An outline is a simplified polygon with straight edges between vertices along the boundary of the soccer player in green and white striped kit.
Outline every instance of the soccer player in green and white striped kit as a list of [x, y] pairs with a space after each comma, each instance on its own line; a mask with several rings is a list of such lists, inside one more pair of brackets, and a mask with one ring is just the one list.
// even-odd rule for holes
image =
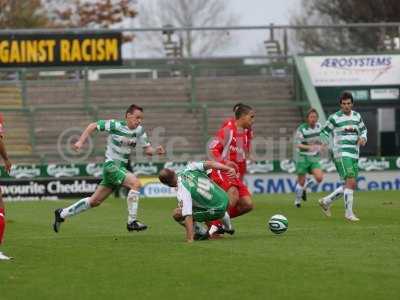
[[229, 200], [228, 194], [207, 176], [207, 170], [212, 169], [226, 171], [229, 178], [236, 178], [237, 176], [235, 169], [224, 164], [213, 161], [206, 161], [202, 162], [192, 162], [183, 170], [176, 173], [172, 170], [166, 168], [161, 170], [159, 174], [159, 178], [162, 183], [171, 187], [176, 187], [177, 191], [178, 206], [174, 211], [173, 218], [186, 228], [186, 241], [190, 243], [195, 239], [195, 233], [199, 235], [199, 239], [212, 236], [218, 228], [215, 226], [211, 226], [208, 232], [202, 232], [196, 229], [200, 227], [199, 222], [208, 222], [216, 220], [221, 220], [225, 231], [230, 234], [234, 234], [229, 215], [226, 211], [228, 206]]
[[[320, 183], [323, 179], [323, 174], [320, 163], [320, 153], [321, 147], [320, 134], [322, 127], [318, 120], [318, 112], [312, 108], [306, 113], [306, 122], [303, 123], [297, 128], [295, 140], [295, 150], [296, 172], [298, 177], [295, 192], [295, 206], [299, 208], [301, 205], [301, 200], [306, 201], [306, 189], [312, 185]], [[306, 182], [306, 175], [309, 173], [313, 175], [315, 179], [308, 179]]]
[[331, 216], [330, 205], [343, 194], [345, 205], [345, 218], [350, 221], [355, 222], [359, 221], [353, 210], [353, 194], [357, 184], [358, 169], [359, 147], [365, 145], [367, 141], [367, 129], [360, 114], [352, 110], [354, 101], [351, 92], [343, 92], [340, 97], [340, 110], [334, 114], [330, 115], [321, 133], [321, 139], [326, 145], [331, 141], [332, 152], [337, 172], [338, 172], [342, 181], [344, 181], [344, 187], [340, 187], [329, 195], [319, 200], [319, 203], [323, 211], [327, 216]]
[[137, 214], [140, 190], [140, 180], [134, 175], [126, 170], [128, 159], [133, 149], [138, 144], [142, 146], [145, 154], [150, 156], [156, 154], [161, 155], [165, 153], [163, 147], [159, 146], [154, 149], [151, 145], [145, 132], [141, 125], [143, 118], [143, 109], [135, 104], [131, 104], [128, 108], [125, 114], [125, 120], [102, 120], [89, 124], [78, 140], [74, 145], [74, 150], [79, 151], [82, 147], [87, 139], [94, 131], [106, 131], [109, 135], [107, 140], [106, 159], [103, 168], [103, 175], [102, 180], [93, 195], [80, 200], [68, 207], [55, 210], [55, 219], [53, 225], [54, 232], [59, 232], [61, 223], [66, 219], [79, 213], [100, 205], [113, 191], [116, 188], [122, 185], [130, 189], [127, 196], [128, 214], [128, 220], [127, 227], [128, 231], [139, 231], [144, 230], [148, 227], [136, 220]]

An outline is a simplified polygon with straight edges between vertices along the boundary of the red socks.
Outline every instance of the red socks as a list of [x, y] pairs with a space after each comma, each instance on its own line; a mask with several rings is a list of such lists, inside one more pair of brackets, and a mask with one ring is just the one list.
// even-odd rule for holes
[[[228, 214], [229, 214], [230, 218], [234, 218], [241, 215], [237, 208], [238, 207], [235, 207], [229, 206], [227, 210]], [[208, 227], [210, 227], [212, 225], [218, 226], [222, 226], [222, 222], [218, 220], [213, 220], [215, 221], [207, 222]]]
[[209, 222], [208, 226], [211, 227], [211, 225], [216, 225], [214, 226], [221, 227], [223, 225], [221, 221], [219, 220], [215, 220], [210, 222]]
[[[229, 206], [227, 211], [230, 217], [230, 218], [234, 218], [240, 215], [239, 211], [238, 211], [237, 207], [235, 207]], [[213, 225], [218, 226], [222, 226], [222, 225], [221, 221], [217, 220], [216, 220], [209, 222], [209, 226]]]
[[227, 212], [228, 210], [228, 215], [229, 213], [230, 218], [234, 218], [240, 215], [240, 214], [236, 206], [235, 207], [229, 206]]
[[0, 245], [2, 242], [3, 236], [5, 228], [5, 215], [4, 208], [0, 208]]

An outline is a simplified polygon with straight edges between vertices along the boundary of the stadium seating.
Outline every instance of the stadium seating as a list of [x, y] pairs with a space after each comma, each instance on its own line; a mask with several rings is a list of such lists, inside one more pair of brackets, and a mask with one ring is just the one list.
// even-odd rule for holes
[[15, 81], [0, 81], [0, 111], [7, 110], [3, 115], [6, 133], [6, 142], [8, 151], [13, 154], [27, 159], [25, 161], [29, 161], [33, 158], [32, 146], [30, 142], [31, 135], [30, 128], [30, 116], [29, 112], [23, 109], [23, 106], [20, 85]]
[[76, 106], [84, 106], [84, 84], [83, 80], [54, 79], [52, 80], [26, 80], [26, 86], [27, 100], [26, 104], [36, 108], [46, 106], [55, 106], [59, 105]]
[[119, 78], [121, 79], [103, 79], [96, 81], [90, 82], [89, 86], [90, 92], [90, 102], [95, 105], [99, 106], [113, 104], [119, 105], [124, 107], [134, 103], [142, 105], [156, 105], [173, 102], [186, 103], [190, 97], [190, 82], [185, 78], [174, 78], [146, 79], [141, 78], [133, 79]]
[[244, 102], [247, 100], [286, 100], [293, 99], [293, 93], [291, 78], [283, 78], [268, 76], [256, 76], [237, 76], [225, 77], [211, 78], [200, 78], [196, 81], [197, 91], [197, 100], [201, 101], [220, 100], [225, 99], [234, 102]]
[[22, 103], [21, 90], [18, 84], [14, 82], [4, 82], [0, 81], [0, 99], [1, 107], [4, 108], [20, 108], [22, 107]]
[[81, 109], [74, 108], [66, 109], [60, 109], [56, 108], [52, 109], [42, 109], [38, 108], [34, 114], [35, 127], [34, 131], [36, 139], [36, 152], [42, 156], [47, 157], [53, 161], [59, 161], [60, 157], [59, 150], [59, 145], [63, 146], [70, 135], [65, 136], [65, 140], [61, 140], [63, 132], [69, 133], [66, 131], [72, 128], [80, 129], [79, 128], [84, 129], [92, 120], [93, 118], [88, 111]]
[[[145, 110], [144, 125], [151, 139], [157, 144], [174, 145], [173, 150], [175, 154], [204, 154], [206, 150], [206, 143], [218, 128], [224, 119], [233, 115], [232, 110], [233, 105], [238, 102], [252, 103], [256, 110], [255, 135], [269, 140], [268, 147], [274, 147], [274, 154], [278, 155], [276, 144], [283, 139], [291, 139], [295, 128], [301, 120], [301, 109], [295, 102], [293, 79], [290, 73], [277, 76], [272, 74], [226, 72], [217, 76], [203, 72], [194, 80], [188, 76], [151, 78], [111, 78], [85, 81], [78, 72], [75, 78], [29, 78], [25, 84], [26, 108], [22, 103], [22, 88], [17, 84], [0, 85], [4, 90], [1, 100], [0, 109], [15, 108], [16, 111], [7, 110], [5, 123], [12, 124], [13, 130], [8, 141], [8, 147], [11, 154], [26, 161], [62, 162], [58, 143], [60, 135], [70, 127], [84, 128], [87, 124], [97, 119], [123, 118], [126, 107], [133, 103], [143, 106]], [[105, 135], [98, 135], [94, 140], [94, 150], [91, 160], [101, 161], [104, 154]], [[156, 134], [160, 136], [161, 140], [156, 140]]]

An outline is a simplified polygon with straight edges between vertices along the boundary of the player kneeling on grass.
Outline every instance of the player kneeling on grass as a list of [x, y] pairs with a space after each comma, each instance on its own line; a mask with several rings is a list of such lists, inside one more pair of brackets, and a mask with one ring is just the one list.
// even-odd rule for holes
[[[295, 200], [295, 206], [299, 208], [301, 205], [301, 200], [306, 201], [306, 192], [307, 188], [320, 183], [323, 178], [323, 174], [320, 163], [320, 152], [322, 145], [321, 146], [320, 134], [322, 127], [318, 120], [318, 114], [316, 110], [312, 108], [307, 113], [306, 118], [306, 122], [302, 124], [297, 128], [295, 141], [296, 151], [295, 155], [296, 167], [296, 172], [298, 177], [295, 192], [296, 195]], [[315, 179], [308, 179], [306, 182], [306, 174], [309, 173], [313, 175]]]
[[187, 242], [192, 242], [194, 238], [199, 239], [207, 238], [213, 234], [216, 228], [211, 227], [208, 232], [202, 232], [198, 229], [202, 227], [196, 222], [207, 222], [215, 220], [221, 220], [224, 227], [224, 231], [233, 235], [234, 231], [231, 225], [229, 215], [226, 211], [228, 206], [229, 200], [226, 192], [208, 178], [206, 170], [210, 169], [226, 171], [229, 176], [233, 178], [237, 176], [235, 169], [220, 163], [211, 161], [195, 162], [189, 163], [185, 169], [176, 173], [170, 169], [162, 169], [159, 174], [159, 178], [162, 183], [168, 186], [177, 188], [178, 207], [174, 211], [173, 216], [175, 220], [186, 228], [186, 238]]
[[146, 155], [150, 156], [156, 154], [161, 155], [165, 153], [163, 147], [159, 146], [154, 149], [148, 140], [147, 135], [141, 125], [143, 118], [143, 109], [135, 104], [131, 104], [128, 108], [125, 114], [125, 120], [121, 121], [117, 120], [100, 120], [95, 123], [91, 123], [84, 131], [79, 139], [74, 145], [75, 150], [79, 151], [92, 132], [99, 131], [105, 131], [109, 133], [107, 143], [106, 160], [103, 166], [103, 178], [93, 195], [78, 201], [67, 208], [55, 210], [55, 219], [53, 225], [54, 232], [59, 232], [61, 224], [66, 218], [70, 217], [94, 207], [98, 206], [112, 193], [114, 189], [122, 185], [130, 189], [127, 197], [128, 213], [127, 231], [139, 231], [144, 230], [148, 227], [136, 220], [137, 214], [139, 198], [140, 180], [134, 175], [126, 170], [128, 159], [133, 149], [138, 144], [142, 146]]

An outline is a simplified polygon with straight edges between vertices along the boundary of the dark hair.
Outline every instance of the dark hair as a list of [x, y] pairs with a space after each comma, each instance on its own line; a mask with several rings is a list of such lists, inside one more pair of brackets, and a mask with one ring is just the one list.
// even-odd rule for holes
[[139, 110], [139, 111], [143, 112], [143, 108], [135, 104], [131, 104], [127, 109], [125, 115], [126, 117], [128, 113], [132, 114], [135, 110]]
[[171, 186], [173, 185], [173, 181], [175, 177], [175, 173], [174, 171], [170, 169], [164, 168], [159, 173], [159, 178], [160, 182], [166, 185]]
[[240, 107], [244, 105], [243, 103], [238, 103], [234, 105], [233, 108], [233, 112], [237, 112], [235, 111]]
[[250, 113], [253, 109], [252, 107], [244, 104], [240, 104], [236, 109], [235, 112], [235, 118], [238, 119], [244, 115], [246, 115]]
[[306, 115], [306, 119], [308, 119], [309, 115], [313, 113], [315, 113], [318, 117], [319, 115], [316, 109], [315, 108], [311, 108], [307, 111]]
[[342, 101], [346, 99], [350, 99], [352, 104], [353, 102], [354, 104], [354, 101], [352, 93], [348, 91], [343, 91], [340, 96], [339, 101], [340, 104], [342, 104]]

